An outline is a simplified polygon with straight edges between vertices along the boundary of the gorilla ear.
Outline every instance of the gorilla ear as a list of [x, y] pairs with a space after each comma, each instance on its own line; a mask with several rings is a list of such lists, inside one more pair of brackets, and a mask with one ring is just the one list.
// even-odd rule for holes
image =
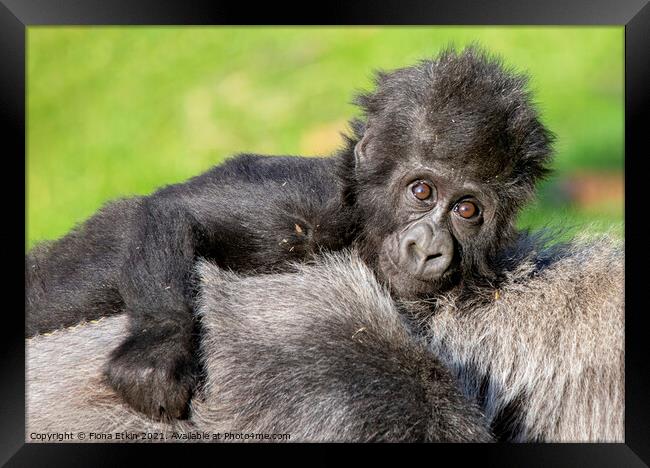
[[357, 168], [362, 165], [366, 164], [367, 160], [368, 160], [368, 156], [366, 152], [367, 144], [370, 138], [366, 132], [359, 142], [355, 146], [354, 151], [355, 161], [355, 165]]

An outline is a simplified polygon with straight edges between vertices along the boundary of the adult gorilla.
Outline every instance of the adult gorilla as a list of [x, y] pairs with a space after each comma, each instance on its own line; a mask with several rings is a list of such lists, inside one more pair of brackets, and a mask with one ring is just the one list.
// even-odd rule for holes
[[[438, 298], [434, 304], [420, 302], [396, 303], [356, 253], [328, 256], [314, 264], [297, 266], [295, 272], [246, 277], [224, 272], [208, 262], [200, 265], [202, 288], [199, 312], [206, 332], [201, 346], [207, 373], [205, 384], [193, 401], [190, 420], [167, 423], [151, 420], [128, 407], [101, 379], [109, 345], [126, 334], [126, 318], [119, 316], [28, 340], [27, 385], [28, 433], [80, 431], [104, 433], [149, 431], [170, 440], [199, 431], [232, 435], [226, 440], [264, 440], [264, 435], [289, 433], [292, 441], [490, 441], [488, 426], [499, 440], [560, 442], [623, 441], [624, 376], [623, 254], [619, 244], [606, 238], [543, 249], [530, 237], [524, 237], [502, 266], [505, 278], [496, 289], [487, 286], [474, 290], [472, 308], [459, 290]], [[456, 383], [464, 389], [465, 396], [460, 396]]]

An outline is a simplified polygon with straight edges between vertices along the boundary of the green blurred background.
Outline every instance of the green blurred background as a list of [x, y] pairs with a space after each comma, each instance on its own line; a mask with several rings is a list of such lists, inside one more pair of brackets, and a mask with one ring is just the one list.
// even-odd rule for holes
[[405, 66], [432, 55], [451, 42], [459, 47], [476, 40], [519, 70], [529, 71], [544, 121], [558, 136], [554, 177], [541, 187], [539, 200], [522, 214], [519, 221], [521, 227], [563, 226], [567, 236], [582, 231], [623, 233], [624, 31], [622, 27], [531, 27], [280, 28], [152, 27], [29, 27], [27, 35], [27, 247], [42, 239], [58, 238], [110, 199], [135, 194], [145, 194], [162, 185], [183, 181], [237, 152], [258, 152], [266, 154], [326, 154], [337, 148], [348, 119], [359, 112], [350, 102], [353, 91], [370, 87], [372, 70]]

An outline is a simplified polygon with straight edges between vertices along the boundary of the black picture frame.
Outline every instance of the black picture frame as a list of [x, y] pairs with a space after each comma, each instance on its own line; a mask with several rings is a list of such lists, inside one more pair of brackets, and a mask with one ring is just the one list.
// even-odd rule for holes
[[[313, 7], [281, 6], [273, 3], [257, 5], [214, 1], [91, 0], [0, 0], [0, 114], [2, 134], [4, 172], [1, 186], [3, 203], [0, 249], [7, 273], [3, 285], [10, 302], [4, 309], [6, 326], [2, 326], [0, 365], [2, 380], [0, 399], [0, 462], [9, 466], [93, 466], [122, 464], [133, 459], [134, 452], [145, 450], [148, 461], [169, 456], [171, 450], [214, 450], [198, 444], [154, 446], [125, 446], [117, 444], [25, 444], [24, 320], [17, 314], [21, 275], [16, 274], [25, 252], [16, 246], [25, 243], [25, 206], [19, 203], [19, 190], [25, 195], [25, 80], [26, 28], [33, 25], [208, 25], [302, 24], [311, 25], [347, 24], [400, 25], [415, 24], [446, 25], [625, 25], [625, 178], [626, 318], [626, 347], [625, 444], [527, 444], [380, 446], [338, 445], [334, 448], [359, 450], [366, 461], [372, 456], [385, 457], [389, 452], [430, 457], [433, 462], [441, 457], [500, 466], [647, 466], [650, 461], [650, 375], [647, 357], [645, 279], [642, 264], [645, 260], [642, 225], [646, 219], [644, 182], [648, 153], [644, 143], [650, 104], [650, 8], [648, 0], [588, 1], [549, 0], [528, 2], [513, 0], [472, 2], [468, 0], [441, 1], [407, 0], [381, 2], [359, 1], [348, 4], [333, 2], [322, 5], [315, 16]], [[309, 445], [256, 447], [268, 454], [275, 452], [285, 461], [305, 462], [304, 456], [292, 457], [292, 450], [318, 450], [317, 460], [338, 462], [341, 457], [330, 445]], [[241, 454], [251, 446], [219, 446], [215, 450], [236, 450], [239, 462], [245, 460]]]

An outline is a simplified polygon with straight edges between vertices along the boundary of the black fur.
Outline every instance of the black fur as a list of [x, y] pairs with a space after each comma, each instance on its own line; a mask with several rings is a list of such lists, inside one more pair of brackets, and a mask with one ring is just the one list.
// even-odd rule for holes
[[349, 243], [351, 217], [340, 201], [341, 188], [333, 173], [333, 159], [318, 158], [268, 157], [243, 155], [185, 183], [164, 188], [150, 196], [110, 203], [91, 219], [57, 242], [38, 246], [26, 257], [26, 296], [27, 336], [33, 335], [125, 310], [131, 314], [131, 336], [116, 348], [107, 371], [109, 382], [136, 408], [153, 415], [183, 416], [195, 382], [195, 325], [192, 314], [195, 285], [192, 272], [197, 257], [213, 258], [223, 267], [244, 271], [268, 272], [282, 269], [287, 262], [304, 260], [323, 248], [335, 250]]
[[[396, 296], [424, 298], [460, 284], [494, 280], [498, 253], [515, 240], [514, 214], [532, 195], [535, 182], [546, 174], [551, 138], [531, 104], [524, 78], [504, 69], [499, 62], [473, 47], [460, 54], [447, 50], [435, 59], [389, 73], [378, 73], [377, 89], [356, 99], [365, 112], [362, 120], [352, 122], [354, 131], [341, 151], [329, 158], [239, 156], [187, 182], [163, 188], [152, 195], [108, 204], [95, 216], [59, 241], [36, 248], [26, 256], [27, 336], [123, 310], [132, 315], [131, 336], [115, 350], [107, 372], [109, 382], [133, 406], [152, 415], [182, 416], [196, 381], [196, 323], [193, 313], [197, 283], [192, 270], [198, 257], [213, 259], [222, 268], [252, 272], [282, 271], [290, 261], [306, 261], [316, 252], [356, 245], [364, 258]], [[440, 193], [450, 193], [471, 181], [486, 208], [480, 224], [459, 224], [447, 211], [434, 227], [449, 233], [454, 240], [454, 259], [441, 278], [425, 282], [387, 265], [387, 246], [421, 211], [405, 208], [403, 179], [421, 165], [440, 178]]]

